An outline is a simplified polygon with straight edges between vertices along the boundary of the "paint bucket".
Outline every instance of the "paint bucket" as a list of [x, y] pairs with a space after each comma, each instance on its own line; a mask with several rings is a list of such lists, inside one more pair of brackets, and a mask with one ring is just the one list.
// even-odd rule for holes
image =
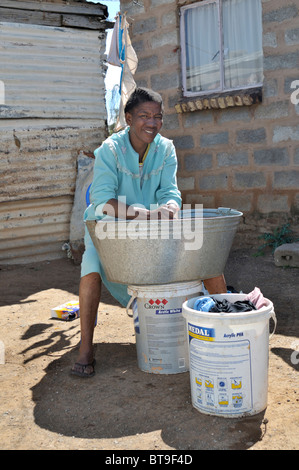
[[128, 286], [128, 294], [132, 296], [127, 306], [127, 313], [132, 304], [136, 343], [138, 367], [143, 371], [151, 373], [162, 374], [175, 374], [185, 372], [189, 370], [189, 358], [187, 338], [186, 323], [182, 313], [182, 304], [194, 295], [200, 293], [202, 287], [202, 283], [197, 281], [193, 281], [185, 283], [166, 284], [158, 286], [154, 285], [148, 286]]
[[[267, 407], [268, 384], [269, 337], [269, 319], [273, 318], [276, 328], [276, 318], [272, 302], [265, 298], [266, 306], [259, 309], [247, 312], [229, 313], [218, 313], [198, 311], [193, 309], [196, 297], [184, 302], [182, 313], [186, 320], [189, 351], [190, 379], [192, 403], [194, 407], [204, 414], [214, 415], [232, 418], [253, 415], [263, 411]], [[231, 303], [245, 299], [247, 294], [223, 294], [211, 296], [218, 300], [226, 299]]]

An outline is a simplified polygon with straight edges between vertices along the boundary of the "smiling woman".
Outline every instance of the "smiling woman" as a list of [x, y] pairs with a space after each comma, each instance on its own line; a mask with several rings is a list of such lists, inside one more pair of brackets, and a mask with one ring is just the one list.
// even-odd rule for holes
[[161, 129], [163, 122], [163, 105], [161, 96], [153, 91], [140, 89], [142, 92], [132, 93], [125, 107], [125, 115], [127, 124], [130, 126], [129, 136], [131, 144], [134, 149], [139, 155], [139, 162], [142, 162], [145, 154], [148, 149], [148, 145], [151, 144], [158, 133]]
[[[129, 98], [125, 111], [125, 115], [128, 126], [123, 130], [110, 136], [95, 152], [94, 175], [90, 193], [90, 205], [85, 212], [85, 220], [92, 220], [102, 219], [107, 214], [117, 218], [146, 220], [150, 218], [166, 218], [170, 219], [175, 217], [181, 205], [181, 196], [177, 186], [176, 174], [177, 170], [177, 161], [175, 148], [172, 141], [162, 136], [159, 132], [162, 126], [163, 106], [161, 96], [151, 90], [137, 87]], [[90, 377], [94, 375], [94, 367], [92, 343], [94, 326], [101, 295], [101, 283], [103, 282], [112, 295], [125, 307], [130, 299], [126, 285], [108, 282], [100, 259], [86, 228], [85, 239], [85, 250], [82, 261], [79, 295], [80, 306], [81, 340], [78, 362], [73, 366], [72, 373], [84, 377]], [[144, 164], [139, 165], [141, 159]]]
[[126, 113], [126, 121], [130, 128], [129, 136], [131, 144], [134, 149], [139, 155], [139, 161], [141, 162], [149, 144], [153, 141], [162, 126], [162, 118], [161, 107], [156, 103], [147, 103], [139, 105], [132, 113]]
[[[110, 136], [95, 152], [94, 174], [90, 194], [91, 203], [84, 213], [85, 220], [93, 223], [108, 216], [118, 219], [134, 219], [143, 220], [176, 219], [181, 206], [181, 194], [177, 185], [177, 161], [176, 152], [173, 142], [159, 134], [163, 121], [163, 105], [161, 96], [154, 91], [144, 88], [136, 88], [129, 98], [125, 110], [125, 116], [128, 127]], [[72, 373], [84, 377], [91, 377], [94, 373], [94, 366], [92, 342], [94, 326], [100, 300], [102, 281], [110, 292], [123, 306], [127, 306], [130, 299], [126, 285], [108, 281], [101, 258], [86, 227], [85, 238], [85, 250], [82, 261], [79, 295], [81, 332], [81, 341], [78, 362], [73, 366]], [[226, 292], [225, 279], [221, 276], [210, 281], [211, 288], [210, 293]]]
[[[128, 127], [123, 131], [116, 134], [109, 140], [113, 145], [113, 152], [116, 159], [117, 185], [116, 194], [114, 188], [114, 174], [111, 175], [111, 191], [107, 191], [107, 180], [105, 184], [101, 183], [102, 173], [108, 176], [107, 170], [95, 174], [92, 188], [96, 202], [95, 215], [101, 217], [105, 214], [115, 217], [126, 219], [144, 219], [160, 217], [173, 218], [179, 208], [181, 201], [180, 194], [176, 185], [176, 157], [173, 145], [169, 140], [164, 138], [159, 134], [163, 121], [163, 105], [161, 96], [154, 91], [144, 88], [137, 88], [130, 96], [125, 108], [125, 116]], [[129, 204], [124, 204], [119, 200], [118, 195], [126, 198]], [[174, 200], [174, 207], [170, 206], [168, 198]], [[105, 161], [103, 149], [99, 148], [99, 152]], [[158, 205], [159, 209], [152, 208]], [[143, 204], [142, 208], [136, 206]], [[160, 177], [164, 178], [161, 183]], [[131, 178], [131, 183], [127, 178]]]

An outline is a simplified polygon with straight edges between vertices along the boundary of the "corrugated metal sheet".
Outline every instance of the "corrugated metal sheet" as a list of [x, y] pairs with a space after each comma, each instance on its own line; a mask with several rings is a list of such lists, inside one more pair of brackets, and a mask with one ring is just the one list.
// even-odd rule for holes
[[100, 91], [103, 85], [101, 58], [104, 52], [104, 38], [99, 41], [99, 35], [105, 36], [97, 31], [11, 23], [0, 23], [0, 54], [1, 60], [0, 79], [5, 83], [5, 107], [2, 107], [0, 117], [40, 117], [75, 118], [80, 119], [92, 118], [105, 119], [105, 110], [103, 106], [103, 97]]
[[63, 240], [68, 241], [69, 231], [69, 214], [71, 210], [73, 200], [71, 196], [63, 196], [59, 197], [46, 199], [38, 199], [19, 202], [19, 201], [7, 203], [1, 206], [0, 217], [0, 223], [2, 228], [0, 232], [0, 251], [2, 264], [10, 264], [32, 262], [43, 260], [55, 259], [66, 255], [62, 250]]
[[[0, 138], [1, 142], [0, 153], [0, 171], [1, 175], [0, 186], [0, 202], [12, 201], [29, 199], [54, 197], [68, 194], [72, 195], [75, 187], [77, 157], [80, 150], [95, 149], [103, 139], [103, 128], [98, 128], [96, 122], [65, 121], [63, 123], [50, 120], [36, 122], [32, 120], [13, 120], [5, 123], [4, 130], [1, 125]], [[0, 121], [0, 125], [4, 123]]]
[[63, 243], [69, 239], [69, 228], [76, 178], [76, 163], [79, 150], [92, 151], [98, 147], [106, 135], [106, 116], [103, 72], [101, 61], [105, 48], [105, 36], [96, 31], [49, 27], [23, 24], [0, 23], [0, 79], [5, 83], [5, 105], [0, 108], [0, 264], [14, 264], [58, 258], [67, 255], [62, 250]]
[[67, 256], [61, 248], [64, 241], [68, 241], [70, 234], [70, 220], [76, 181], [76, 164], [79, 150], [92, 150], [99, 146], [105, 135], [105, 127], [99, 128], [96, 122], [86, 121], [80, 123], [80, 128], [78, 121], [64, 121], [64, 127], [58, 127], [56, 121], [46, 120], [12, 120], [0, 122], [6, 126], [1, 126], [0, 137], [1, 144], [0, 153], [0, 264], [8, 264], [30, 262]]

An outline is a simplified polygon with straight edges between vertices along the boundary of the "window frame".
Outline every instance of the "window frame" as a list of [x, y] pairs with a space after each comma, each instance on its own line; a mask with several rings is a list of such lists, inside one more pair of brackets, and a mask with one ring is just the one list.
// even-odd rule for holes
[[[194, 3], [180, 7], [180, 30], [181, 52], [181, 63], [182, 83], [183, 97], [201, 97], [219, 94], [224, 95], [235, 91], [250, 90], [263, 87], [263, 82], [249, 85], [243, 85], [239, 87], [227, 88], [225, 86], [224, 50], [223, 47], [223, 27], [221, 18], [222, 16], [222, 0], [201, 0]], [[220, 48], [220, 87], [210, 90], [192, 92], [187, 90], [187, 78], [186, 57], [185, 12], [190, 9], [197, 8], [201, 5], [214, 4], [216, 4], [218, 13], [218, 36]]]

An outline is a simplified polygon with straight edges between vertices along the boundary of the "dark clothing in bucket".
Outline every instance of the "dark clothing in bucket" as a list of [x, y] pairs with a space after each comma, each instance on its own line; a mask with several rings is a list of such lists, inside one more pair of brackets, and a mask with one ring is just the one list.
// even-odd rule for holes
[[197, 299], [194, 305], [194, 309], [199, 311], [218, 312], [228, 312], [226, 313], [235, 312], [245, 312], [253, 310], [257, 310], [255, 306], [251, 301], [245, 300], [241, 301], [237, 301], [233, 303], [229, 302], [227, 299], [219, 300], [214, 299], [216, 298], [205, 297]]
[[208, 311], [213, 312], [245, 312], [253, 310], [256, 310], [255, 306], [249, 301], [243, 300], [245, 301], [239, 301], [232, 303], [225, 299], [221, 301], [213, 299], [215, 303], [215, 305]]

